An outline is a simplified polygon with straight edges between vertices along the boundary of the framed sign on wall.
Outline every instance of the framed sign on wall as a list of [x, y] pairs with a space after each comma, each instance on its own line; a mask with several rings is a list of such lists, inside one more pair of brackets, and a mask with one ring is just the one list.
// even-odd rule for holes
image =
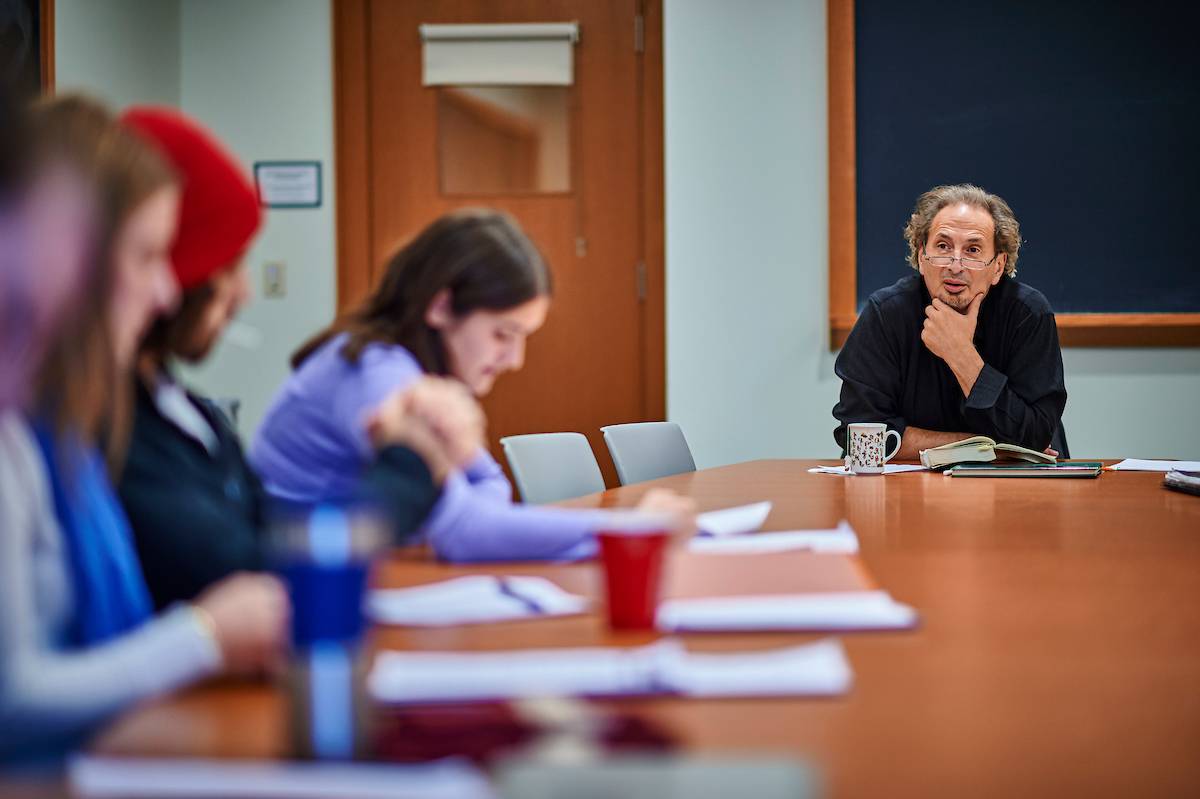
[[256, 188], [261, 206], [272, 208], [320, 208], [322, 201], [322, 171], [320, 161], [257, 161], [253, 167]]

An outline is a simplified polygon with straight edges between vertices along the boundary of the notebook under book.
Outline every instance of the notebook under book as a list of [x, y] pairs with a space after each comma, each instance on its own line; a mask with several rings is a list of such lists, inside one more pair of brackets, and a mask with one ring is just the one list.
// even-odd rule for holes
[[1092, 478], [1099, 477], [1103, 469], [1102, 462], [1068, 461], [1055, 464], [960, 464], [947, 469], [946, 474], [955, 477], [1019, 477]]
[[975, 436], [966, 439], [920, 451], [920, 459], [923, 466], [930, 469], [940, 469], [950, 465], [962, 463], [985, 463], [1000, 459], [1022, 460], [1037, 464], [1055, 464], [1057, 459], [1049, 454], [1029, 449], [1013, 444], [999, 443], [985, 436]]

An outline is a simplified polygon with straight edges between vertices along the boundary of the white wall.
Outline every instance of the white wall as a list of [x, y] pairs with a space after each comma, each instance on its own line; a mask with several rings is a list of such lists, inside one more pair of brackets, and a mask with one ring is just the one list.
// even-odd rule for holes
[[[287, 357], [302, 340], [332, 319], [336, 307], [331, 19], [328, 0], [58, 0], [56, 11], [56, 81], [60, 89], [83, 88], [119, 109], [136, 102], [175, 105], [211, 128], [248, 167], [256, 160], [320, 160], [323, 170], [323, 205], [320, 209], [268, 210], [263, 230], [247, 255], [246, 263], [256, 294], [261, 289], [263, 264], [268, 261], [283, 261], [287, 271], [287, 295], [282, 298], [257, 298], [241, 313], [243, 335], [227, 336], [209, 360], [198, 369], [185, 370], [185, 380], [214, 397], [236, 397], [242, 401], [240, 428], [247, 437], [257, 426], [276, 388], [288, 374]], [[234, 342], [261, 339], [253, 349]]]
[[261, 288], [263, 264], [269, 261], [284, 261], [287, 272], [287, 296], [280, 298], [256, 297], [239, 318], [261, 333], [261, 345], [251, 350], [234, 342], [240, 337], [228, 336], [203, 366], [186, 374], [187, 379], [209, 395], [238, 397], [242, 401], [240, 428], [245, 437], [255, 430], [279, 384], [289, 375], [288, 356], [303, 340], [333, 319], [336, 302], [331, 19], [328, 0], [181, 0], [181, 108], [210, 127], [248, 166], [257, 160], [320, 160], [323, 170], [323, 206], [318, 209], [269, 209], [263, 230], [247, 256], [246, 264], [257, 296]]
[[682, 424], [700, 467], [754, 458], [830, 455], [833, 449], [831, 409], [839, 391], [827, 345], [828, 251], [825, 0], [757, 2], [751, 6], [719, 0], [667, 0], [665, 4], [665, 76], [668, 417]]
[[180, 0], [55, 0], [55, 77], [59, 90], [82, 89], [119, 108], [135, 103], [178, 105], [180, 97]]
[[[760, 457], [836, 457], [831, 410], [839, 389], [827, 343], [828, 232], [825, 0], [761, 0], [751, 5], [712, 0], [665, 0], [668, 416], [683, 425], [700, 467]], [[1069, 399], [1064, 421], [1073, 456], [1200, 458], [1200, 349], [1076, 349], [1064, 351]]]
[[1081, 349], [1064, 350], [1064, 364], [1069, 397], [1064, 422], [1072, 455], [1102, 458], [1130, 457], [1200, 459], [1200, 349]]

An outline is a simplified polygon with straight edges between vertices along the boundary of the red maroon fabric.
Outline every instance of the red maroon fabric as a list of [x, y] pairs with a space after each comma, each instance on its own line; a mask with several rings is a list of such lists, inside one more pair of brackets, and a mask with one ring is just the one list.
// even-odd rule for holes
[[663, 753], [677, 749], [679, 737], [654, 721], [599, 703], [579, 703], [579, 716], [559, 725], [525, 718], [510, 702], [481, 702], [477, 703], [436, 703], [401, 706], [375, 705], [373, 758], [393, 762], [428, 762], [450, 757], [466, 757], [486, 767], [499, 759], [535, 746], [543, 737], [568, 735], [584, 744], [608, 753]]
[[242, 255], [260, 226], [262, 215], [255, 190], [238, 161], [206, 130], [193, 120], [171, 108], [141, 106], [131, 108], [122, 115], [121, 122], [136, 131], [164, 154], [180, 176], [182, 185], [182, 199], [178, 231], [172, 250], [172, 262], [179, 282], [184, 290], [204, 284], [217, 273], [234, 264]]

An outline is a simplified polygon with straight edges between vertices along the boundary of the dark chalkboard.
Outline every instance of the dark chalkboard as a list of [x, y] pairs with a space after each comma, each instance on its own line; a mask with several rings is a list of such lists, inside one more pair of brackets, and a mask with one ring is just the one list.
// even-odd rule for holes
[[1057, 313], [1198, 312], [1200, 304], [1200, 4], [1188, 2], [995, 2], [945, 3], [928, 0], [855, 0], [857, 183], [857, 304], [908, 271], [902, 230], [918, 194], [939, 183], [973, 182], [1005, 198], [1016, 212], [1024, 237], [1017, 277], [1044, 292]]
[[36, 97], [46, 83], [46, 77], [42, 73], [44, 63], [42, 53], [43, 26], [45, 22], [41, 17], [42, 5], [41, 0], [0, 0], [0, 82], [5, 90], [21, 97]]

